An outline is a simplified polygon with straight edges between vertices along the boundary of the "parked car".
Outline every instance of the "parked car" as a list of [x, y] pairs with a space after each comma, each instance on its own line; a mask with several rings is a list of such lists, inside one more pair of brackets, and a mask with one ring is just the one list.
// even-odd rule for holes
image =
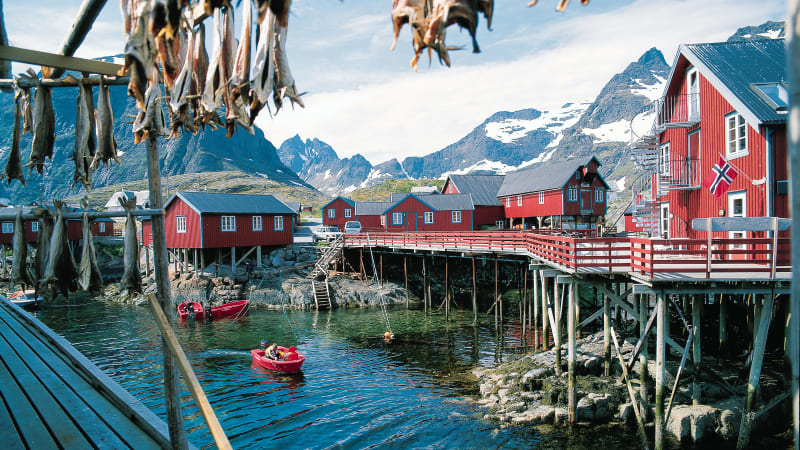
[[312, 230], [312, 238], [315, 243], [319, 241], [326, 241], [330, 242], [335, 240], [339, 236], [343, 233], [335, 226], [327, 226], [323, 225], [319, 226]]
[[362, 228], [361, 223], [358, 221], [348, 221], [345, 225], [344, 232], [347, 233], [360, 233]]

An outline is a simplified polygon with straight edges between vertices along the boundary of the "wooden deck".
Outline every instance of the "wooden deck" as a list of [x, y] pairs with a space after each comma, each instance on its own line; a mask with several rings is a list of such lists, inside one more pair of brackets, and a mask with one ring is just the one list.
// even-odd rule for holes
[[164, 422], [88, 360], [66, 341], [28, 313], [0, 296], [0, 428], [3, 432], [3, 448], [31, 448], [35, 449], [66, 448], [170, 448], [167, 426]]

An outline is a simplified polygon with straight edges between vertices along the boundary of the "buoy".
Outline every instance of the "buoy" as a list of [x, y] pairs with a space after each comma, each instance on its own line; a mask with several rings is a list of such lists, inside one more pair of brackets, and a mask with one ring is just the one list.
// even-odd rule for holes
[[392, 333], [388, 331], [384, 334], [384, 339], [387, 341], [389, 341], [393, 339], [394, 337], [393, 333]]

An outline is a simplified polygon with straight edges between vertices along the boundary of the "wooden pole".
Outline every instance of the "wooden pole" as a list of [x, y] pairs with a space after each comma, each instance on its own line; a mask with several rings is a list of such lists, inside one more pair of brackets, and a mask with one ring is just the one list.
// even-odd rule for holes
[[547, 350], [548, 342], [548, 302], [549, 292], [547, 289], [547, 283], [544, 271], [540, 271], [541, 284], [542, 294], [542, 332], [541, 347], [542, 351]]
[[[380, 274], [379, 279], [380, 277], [380, 288], [383, 288], [383, 256], [382, 252], [379, 256]], [[374, 260], [373, 263], [374, 265]]]
[[498, 309], [499, 305], [498, 292], [498, 261], [496, 256], [495, 261], [495, 287], [494, 291], [495, 309], [494, 313], [495, 324], [496, 328], [498, 324]]
[[604, 348], [604, 376], [609, 377], [611, 376], [611, 347], [610, 324], [610, 304], [608, 296], [603, 293], [603, 314]]
[[404, 282], [405, 289], [406, 303], [407, 310], [409, 307], [409, 302], [408, 283], [407, 262], [407, 255], [404, 254], [403, 257]]
[[[574, 297], [575, 319], [576, 323], [580, 323], [581, 314], [580, 299], [580, 292], [577, 284], [573, 287], [575, 288]], [[581, 331], [579, 327], [575, 331], [575, 335], [576, 339], [581, 339]], [[571, 288], [572, 290], [572, 285]]]
[[527, 284], [527, 273], [522, 266], [520, 269], [520, 273], [523, 278], [523, 292], [522, 296], [520, 300], [520, 306], [521, 336], [523, 340], [523, 345], [527, 345], [526, 324], [526, 315], [527, 291], [528, 293]]
[[[719, 294], [719, 351], [720, 355], [727, 355], [727, 310], [728, 302], [725, 298], [725, 294]], [[712, 299], [714, 298], [714, 293], [710, 294]]]
[[692, 296], [692, 332], [693, 346], [692, 355], [693, 365], [692, 404], [699, 405], [701, 401], [701, 388], [699, 380], [701, 365], [701, 327], [702, 299], [701, 295], [696, 294]]
[[553, 306], [554, 312], [555, 325], [553, 330], [555, 359], [555, 369], [557, 377], [561, 375], [561, 362], [562, 364], [561, 353], [561, 298], [559, 295], [559, 287], [558, 278], [554, 276], [554, 297], [555, 301]]
[[572, 277], [569, 287], [568, 308], [567, 314], [568, 340], [568, 417], [570, 423], [576, 423], [576, 402], [575, 379], [576, 323], [576, 299], [577, 285], [574, 277]]
[[[427, 279], [426, 296], [427, 294], [427, 310], [430, 312], [432, 309], [432, 305], [431, 280], [429, 276]], [[433, 266], [433, 256], [431, 256], [431, 263], [429, 264], [429, 268]]]
[[471, 259], [472, 265], [472, 297], [473, 319], [473, 325], [477, 325], [478, 316], [477, 295], [476, 273], [475, 260], [474, 255]]
[[533, 314], [531, 318], [533, 323], [534, 335], [534, 350], [539, 346], [540, 338], [539, 330], [538, 326], [539, 322], [539, 287], [538, 274], [539, 272], [537, 268], [533, 273], [533, 297], [532, 301], [533, 309]]
[[449, 259], [446, 255], [445, 258], [445, 314], [446, 320], [449, 320], [449, 308], [450, 302], [449, 281], [448, 279], [449, 275]]
[[[800, 0], [788, 0], [788, 21], [786, 25], [787, 35], [787, 75], [790, 98], [790, 107], [789, 122], [787, 127], [788, 137], [788, 151], [791, 180], [800, 180], [800, 19]], [[794, 449], [800, 450], [800, 355], [800, 293], [800, 283], [795, 282], [791, 284], [790, 314], [792, 323], [790, 340], [791, 370]], [[791, 232], [791, 246], [792, 280], [800, 280], [800, 226], [793, 226]], [[800, 217], [800, 182], [792, 182], [791, 187], [791, 217], [796, 218]]]
[[[639, 357], [640, 363], [640, 396], [643, 405], [648, 405], [649, 401], [647, 391], [648, 371], [648, 353], [647, 338], [643, 343], [641, 352]], [[639, 327], [640, 335], [645, 333], [649, 315], [649, 303], [650, 298], [649, 294], [641, 294], [639, 299], [640, 303], [639, 312]]]
[[428, 280], [427, 275], [426, 258], [423, 254], [422, 259], [423, 283], [423, 305], [425, 314], [427, 315], [427, 292]]
[[766, 295], [761, 310], [758, 326], [758, 330], [753, 348], [753, 354], [748, 381], [747, 391], [737, 444], [737, 449], [742, 449], [748, 446], [752, 421], [754, 417], [754, 409], [766, 344], [772, 313], [774, 299], [774, 295]]
[[655, 419], [654, 423], [655, 437], [655, 442], [654, 446], [656, 450], [661, 450], [665, 448], [664, 424], [664, 390], [665, 368], [665, 341], [667, 306], [663, 293], [658, 293], [656, 307], [657, 309], [657, 338], [656, 345], [655, 404]]
[[[174, 449], [184, 449], [188, 448], [182, 417], [178, 373], [175, 360], [168, 350], [167, 345], [162, 338], [165, 394], [165, 406], [171, 443]], [[167, 317], [168, 325], [172, 328], [173, 313], [174, 309], [171, 296], [168, 269], [166, 241], [163, 215], [153, 215], [151, 221], [156, 289], [156, 295], [161, 304], [162, 310]], [[157, 134], [149, 133], [147, 144], [147, 153], [149, 198], [152, 209], [163, 209], [161, 190]]]

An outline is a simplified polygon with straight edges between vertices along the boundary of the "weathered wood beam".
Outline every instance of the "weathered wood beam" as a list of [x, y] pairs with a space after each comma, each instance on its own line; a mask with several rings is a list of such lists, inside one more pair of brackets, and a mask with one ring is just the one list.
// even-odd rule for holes
[[[78, 82], [71, 79], [56, 79], [48, 78], [36, 80], [25, 78], [18, 78], [16, 81], [17, 85], [24, 88], [36, 87], [40, 85], [51, 87], [78, 87]], [[130, 78], [126, 76], [124, 77], [103, 78], [103, 85], [128, 85]], [[85, 85], [96, 86], [100, 84], [100, 77], [85, 77], [80, 81]], [[0, 87], [13, 87], [15, 79], [11, 78], [7, 79], [0, 79]]]
[[[788, 0], [787, 16], [788, 20], [786, 26], [787, 38], [786, 70], [788, 83], [790, 110], [787, 127], [788, 139], [789, 179], [794, 180], [790, 185], [791, 217], [796, 218], [800, 217], [800, 181], [800, 144], [800, 0]], [[800, 283], [794, 282], [791, 287], [791, 295], [789, 309], [791, 322], [788, 327], [791, 331], [788, 344], [790, 353], [793, 422], [794, 450], [800, 450]], [[800, 226], [794, 225], [791, 232], [791, 244], [792, 280], [800, 280]]]
[[674, 381], [673, 387], [671, 392], [665, 417], [664, 422], [668, 423], [672, 408], [674, 399], [680, 379], [681, 373], [684, 367], [687, 360], [688, 354], [692, 344], [693, 336], [694, 335], [690, 334], [685, 348], [682, 355], [681, 362], [676, 375]]
[[118, 76], [123, 66], [107, 62], [94, 60], [61, 55], [9, 46], [0, 46], [0, 59], [8, 60], [49, 67], [59, 68], [81, 72], [111, 76]]
[[[68, 56], [72, 56], [81, 44], [92, 27], [94, 22], [105, 4], [107, 0], [84, 0], [79, 9], [70, 31], [62, 44], [60, 54]], [[51, 75], [54, 79], [60, 77], [64, 71], [60, 68], [56, 68]]]
[[636, 398], [635, 393], [630, 382], [629, 375], [623, 358], [620, 349], [615, 331], [613, 327], [610, 327], [610, 332], [619, 361], [623, 371], [623, 377], [626, 383], [627, 389], [631, 400], [631, 404], [637, 419], [638, 429], [640, 437], [642, 440], [643, 448], [647, 450], [649, 448], [648, 444], [647, 435], [644, 426], [643, 415], [639, 410], [639, 404]]
[[639, 354], [642, 350], [644, 344], [649, 336], [656, 319], [657, 315], [657, 309], [653, 311], [648, 321], [645, 328], [636, 344], [628, 362], [627, 367], [628, 371], [632, 371], [635, 361]]
[[[128, 216], [125, 211], [91, 211], [87, 214], [90, 220], [101, 218], [119, 218]], [[159, 216], [163, 216], [163, 210], [159, 209], [144, 209], [142, 210], [135, 210], [131, 212], [132, 216], [136, 217]], [[51, 215], [44, 208], [33, 213], [22, 214], [22, 220], [37, 220], [46, 215]], [[84, 212], [63, 213], [63, 219], [82, 219]], [[16, 214], [12, 212], [0, 212], [0, 221], [7, 220], [15, 220]]]
[[663, 450], [665, 442], [664, 401], [663, 393], [665, 374], [665, 359], [666, 355], [665, 348], [665, 321], [667, 317], [667, 303], [661, 293], [657, 299], [656, 309], [657, 315], [656, 363], [655, 384], [655, 415], [654, 424], [655, 446], [655, 450]]
[[244, 259], [248, 257], [257, 247], [258, 246], [253, 246], [255, 247], [252, 247], [246, 252], [236, 261], [236, 265], [237, 265], [241, 264]]

